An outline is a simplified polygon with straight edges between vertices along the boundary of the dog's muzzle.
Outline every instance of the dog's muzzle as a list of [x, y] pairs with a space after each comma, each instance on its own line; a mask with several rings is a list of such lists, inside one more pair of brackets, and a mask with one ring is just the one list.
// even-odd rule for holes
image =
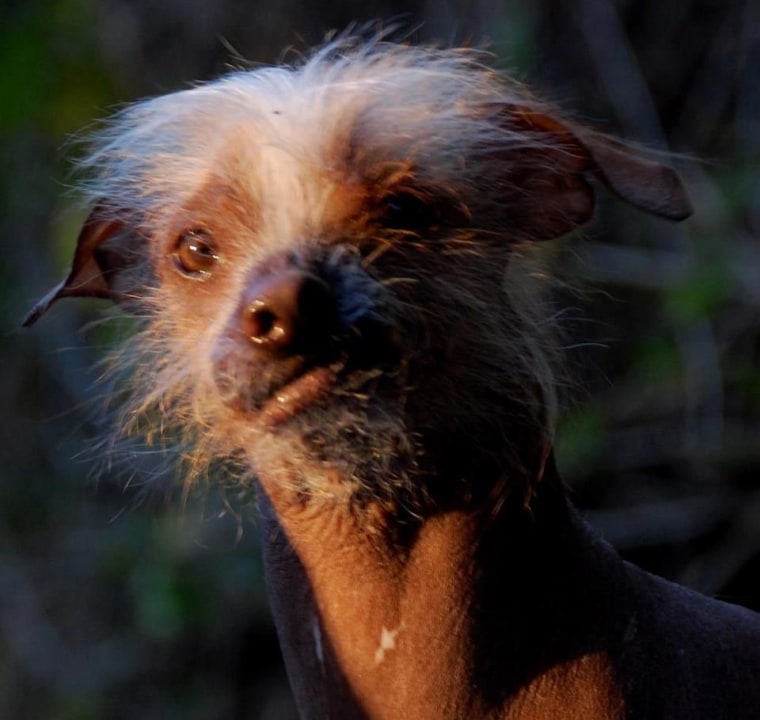
[[322, 400], [334, 388], [355, 387], [358, 376], [368, 378], [386, 371], [398, 362], [399, 351], [392, 325], [382, 311], [380, 285], [353, 258], [338, 255], [306, 263], [292, 255], [273, 258], [250, 274], [241, 295], [241, 301], [225, 332], [225, 338], [214, 357], [214, 379], [226, 402], [237, 410], [257, 414], [266, 425], [275, 426]]

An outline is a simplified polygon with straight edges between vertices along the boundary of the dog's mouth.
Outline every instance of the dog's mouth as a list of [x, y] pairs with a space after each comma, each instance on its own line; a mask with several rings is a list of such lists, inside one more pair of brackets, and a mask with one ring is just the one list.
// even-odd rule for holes
[[344, 341], [321, 353], [319, 357], [291, 356], [260, 364], [233, 352], [217, 362], [215, 369], [215, 381], [222, 398], [227, 406], [267, 429], [276, 429], [312, 408], [338, 402], [367, 402], [378, 390], [379, 380], [384, 377], [392, 387], [397, 388], [404, 384], [400, 348], [383, 333], [381, 337], [373, 333], [370, 341], [366, 333], [359, 342], [349, 343]]
[[341, 372], [345, 367], [345, 361], [339, 361], [329, 365], [312, 367], [294, 376], [266, 399], [258, 412], [259, 417], [263, 425], [268, 428], [275, 428], [312, 406], [319, 403], [334, 388], [338, 382]]

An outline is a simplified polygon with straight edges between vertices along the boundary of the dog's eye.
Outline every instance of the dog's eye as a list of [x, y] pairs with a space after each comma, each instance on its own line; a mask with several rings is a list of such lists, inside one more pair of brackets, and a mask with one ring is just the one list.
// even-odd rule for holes
[[398, 193], [386, 197], [384, 201], [384, 212], [383, 217], [385, 226], [392, 229], [416, 231], [432, 227], [440, 223], [440, 214], [435, 205], [416, 195], [409, 193]]
[[208, 275], [219, 259], [213, 239], [205, 230], [193, 230], [182, 235], [179, 240], [174, 255], [178, 268], [183, 272], [189, 275]]

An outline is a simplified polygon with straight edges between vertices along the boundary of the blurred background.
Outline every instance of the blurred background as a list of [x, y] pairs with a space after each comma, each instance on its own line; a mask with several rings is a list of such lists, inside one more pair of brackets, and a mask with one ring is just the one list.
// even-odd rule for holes
[[241, 60], [275, 63], [289, 46], [302, 50], [352, 21], [398, 18], [421, 40], [488, 45], [497, 62], [588, 123], [655, 148], [674, 151], [693, 198], [696, 214], [681, 226], [651, 219], [607, 197], [585, 235], [548, 246], [548, 260], [569, 286], [561, 300], [569, 378], [558, 442], [560, 466], [589, 519], [627, 556], [649, 569], [707, 592], [760, 610], [760, 240], [760, 0], [420, 0], [413, 2], [329, 0], [214, 0], [2, 0], [0, 7], [0, 452], [0, 717], [14, 720], [291, 719], [293, 714], [265, 598], [251, 499], [246, 489], [222, 484], [203, 487], [184, 504], [162, 460], [135, 453], [112, 467], [102, 462], [96, 362], [123, 328], [96, 322], [105, 311], [98, 301], [66, 301], [30, 331], [18, 326], [32, 302], [64, 275], [82, 216], [73, 211], [66, 180], [73, 152], [66, 139], [123, 102], [185, 87], [192, 81], [213, 78]]

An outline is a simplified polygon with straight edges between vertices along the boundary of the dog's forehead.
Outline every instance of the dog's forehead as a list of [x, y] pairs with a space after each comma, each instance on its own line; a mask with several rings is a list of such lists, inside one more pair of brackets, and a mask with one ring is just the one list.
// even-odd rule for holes
[[453, 155], [462, 156], [476, 139], [478, 124], [460, 104], [455, 112], [447, 106], [448, 88], [442, 77], [430, 77], [407, 68], [394, 77], [357, 72], [350, 79], [332, 78], [313, 79], [303, 71], [277, 71], [234, 75], [197, 93], [180, 94], [176, 99], [182, 118], [177, 125], [190, 140], [184, 152], [195, 153], [195, 125], [201, 115], [205, 137], [215, 137], [207, 161], [233, 168], [235, 174], [267, 185], [267, 190], [276, 191], [280, 179], [320, 182], [358, 177], [373, 181], [385, 178], [400, 166], [435, 166], [434, 173], [440, 178]]
[[262, 144], [254, 140], [249, 143], [236, 140], [221, 150], [212, 169], [186, 201], [168, 210], [168, 226], [160, 222], [160, 229], [173, 236], [195, 226], [223, 232], [228, 239], [247, 246], [254, 239], [258, 245], [274, 242], [297, 242], [342, 234], [347, 220], [360, 216], [367, 204], [370, 188], [355, 174], [322, 167], [277, 146]]
[[293, 209], [304, 191], [313, 199], [318, 187], [357, 179], [375, 183], [402, 168], [414, 166], [416, 173], [452, 183], [462, 171], [477, 175], [470, 150], [483, 146], [483, 140], [495, 127], [482, 117], [482, 108], [499, 101], [509, 92], [495, 76], [444, 56], [436, 59], [409, 51], [377, 58], [353, 57], [336, 63], [314, 59], [295, 69], [276, 68], [234, 73], [217, 81], [136, 104], [114, 118], [93, 141], [93, 150], [82, 164], [94, 171], [95, 180], [85, 188], [97, 203], [105, 196], [117, 206], [145, 211], [145, 216], [160, 216], [184, 204], [221, 171], [249, 184], [247, 192], [253, 198], [290, 196]]

